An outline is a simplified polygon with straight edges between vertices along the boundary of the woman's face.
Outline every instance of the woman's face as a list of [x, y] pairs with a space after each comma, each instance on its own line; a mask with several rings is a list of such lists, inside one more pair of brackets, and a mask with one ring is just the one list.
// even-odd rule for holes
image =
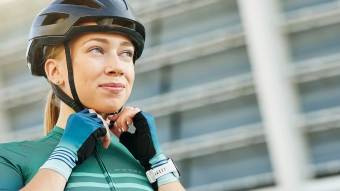
[[[102, 113], [113, 113], [120, 109], [126, 102], [132, 90], [135, 74], [133, 61], [134, 47], [128, 38], [118, 33], [92, 33], [83, 33], [71, 39], [70, 43], [70, 47], [73, 70], [74, 80], [79, 99], [86, 108], [90, 108]], [[61, 62], [61, 74], [64, 81], [62, 89], [72, 98], [72, 95], [70, 91], [65, 54], [63, 53], [60, 60]]]

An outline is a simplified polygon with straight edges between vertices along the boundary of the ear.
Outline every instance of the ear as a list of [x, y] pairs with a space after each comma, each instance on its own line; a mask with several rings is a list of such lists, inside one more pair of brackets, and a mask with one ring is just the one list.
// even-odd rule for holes
[[60, 85], [64, 83], [64, 81], [62, 77], [61, 68], [59, 66], [59, 62], [57, 60], [53, 59], [48, 59], [45, 64], [45, 69], [46, 75], [48, 79], [48, 80], [57, 85]]

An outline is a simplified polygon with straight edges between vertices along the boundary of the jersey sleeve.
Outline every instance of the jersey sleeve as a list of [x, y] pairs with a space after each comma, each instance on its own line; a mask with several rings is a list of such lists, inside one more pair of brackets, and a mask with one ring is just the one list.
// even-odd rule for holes
[[4, 190], [15, 191], [19, 190], [24, 187], [24, 173], [23, 171], [27, 170], [27, 166], [30, 166], [30, 160], [26, 153], [23, 149], [21, 149], [18, 143], [14, 142], [13, 143], [1, 144], [0, 145], [0, 190]]

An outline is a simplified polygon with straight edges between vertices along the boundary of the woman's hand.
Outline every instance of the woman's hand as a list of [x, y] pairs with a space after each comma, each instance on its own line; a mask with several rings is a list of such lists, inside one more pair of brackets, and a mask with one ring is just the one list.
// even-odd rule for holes
[[70, 115], [67, 121], [64, 133], [59, 143], [56, 148], [64, 148], [70, 150], [70, 153], [73, 154], [76, 160], [76, 164], [81, 164], [89, 157], [93, 150], [95, 146], [97, 141], [102, 137], [106, 137], [108, 134], [107, 127], [107, 123], [103, 120], [101, 116], [97, 114], [94, 110], [90, 109], [84, 109], [83, 111]]
[[[130, 152], [141, 164], [148, 171], [154, 163], [165, 160], [166, 162], [166, 159], [160, 146], [158, 139], [154, 117], [150, 114], [144, 112], [137, 108], [130, 107], [126, 107], [124, 110], [117, 114], [108, 117], [108, 119], [115, 122], [110, 128], [113, 133], [118, 137], [120, 141]], [[128, 132], [128, 125], [133, 124], [137, 130], [133, 133]]]
[[[110, 126], [110, 130], [118, 137], [120, 141], [142, 165], [146, 170], [150, 169], [152, 165], [160, 161], [166, 161], [166, 157], [164, 156], [161, 148], [159, 142], [156, 129], [155, 120], [153, 116], [140, 110], [139, 108], [130, 107], [126, 107], [123, 111], [108, 117], [108, 119], [116, 122]], [[128, 132], [128, 125], [133, 124], [137, 130], [133, 133]]]
[[[111, 127], [110, 125], [111, 130], [119, 139], [119, 140], [130, 152], [142, 165], [147, 170], [149, 170], [153, 164], [157, 163], [160, 161], [166, 161], [166, 157], [164, 155], [159, 143], [156, 128], [155, 120], [153, 116], [140, 110], [139, 108], [127, 107], [123, 111], [119, 113], [109, 117], [108, 119], [112, 121], [117, 121]], [[127, 131], [129, 127], [128, 125], [133, 124], [136, 128], [136, 130], [133, 134]]]
[[134, 116], [139, 112], [142, 111], [138, 108], [130, 107], [125, 107], [124, 110], [117, 114], [112, 115], [107, 118], [111, 121], [115, 121], [115, 122], [110, 129], [112, 132], [113, 133], [119, 138], [122, 133], [127, 131], [129, 127], [128, 125], [131, 125], [133, 121]]
[[66, 127], [62, 137], [59, 143], [49, 158], [40, 169], [50, 169], [55, 171], [59, 173], [64, 176], [67, 181], [73, 169], [76, 165], [82, 164], [91, 154], [94, 149], [99, 138], [103, 137], [103, 146], [106, 146], [108, 140], [107, 135], [109, 135], [107, 125], [107, 123], [93, 110], [84, 109], [83, 111], [76, 113], [70, 115], [67, 121]]
[[[159, 142], [156, 129], [155, 121], [154, 117], [150, 114], [144, 112], [137, 108], [127, 107], [121, 112], [108, 118], [112, 121], [116, 121], [116, 123], [112, 126], [111, 130], [119, 139], [120, 143], [122, 143], [147, 171], [158, 166], [160, 166], [167, 163], [167, 159], [164, 155]], [[158, 186], [159, 186], [177, 181], [177, 179], [172, 173], [168, 173], [158, 178], [156, 182], [152, 183], [154, 190], [158, 190]], [[137, 130], [133, 133], [128, 132], [128, 125], [132, 124], [132, 121], [136, 129]], [[175, 186], [170, 188], [179, 188]]]

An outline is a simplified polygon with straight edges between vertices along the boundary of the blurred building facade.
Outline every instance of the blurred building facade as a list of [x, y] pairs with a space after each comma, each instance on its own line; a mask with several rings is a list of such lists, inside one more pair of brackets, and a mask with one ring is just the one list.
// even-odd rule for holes
[[[138, 107], [155, 116], [158, 133], [165, 154], [175, 160], [181, 171], [181, 183], [189, 190], [195, 191], [244, 190], [273, 191], [327, 191], [340, 190], [340, 12], [340, 0], [129, 0], [147, 27], [146, 48], [142, 57], [135, 65], [136, 77], [132, 93], [126, 105]], [[0, 1], [0, 135], [0, 142], [27, 140], [36, 140], [43, 136], [43, 121], [44, 103], [49, 87], [44, 78], [32, 77], [26, 67], [25, 54], [30, 26], [34, 18], [52, 0], [23, 0], [9, 1]]]

